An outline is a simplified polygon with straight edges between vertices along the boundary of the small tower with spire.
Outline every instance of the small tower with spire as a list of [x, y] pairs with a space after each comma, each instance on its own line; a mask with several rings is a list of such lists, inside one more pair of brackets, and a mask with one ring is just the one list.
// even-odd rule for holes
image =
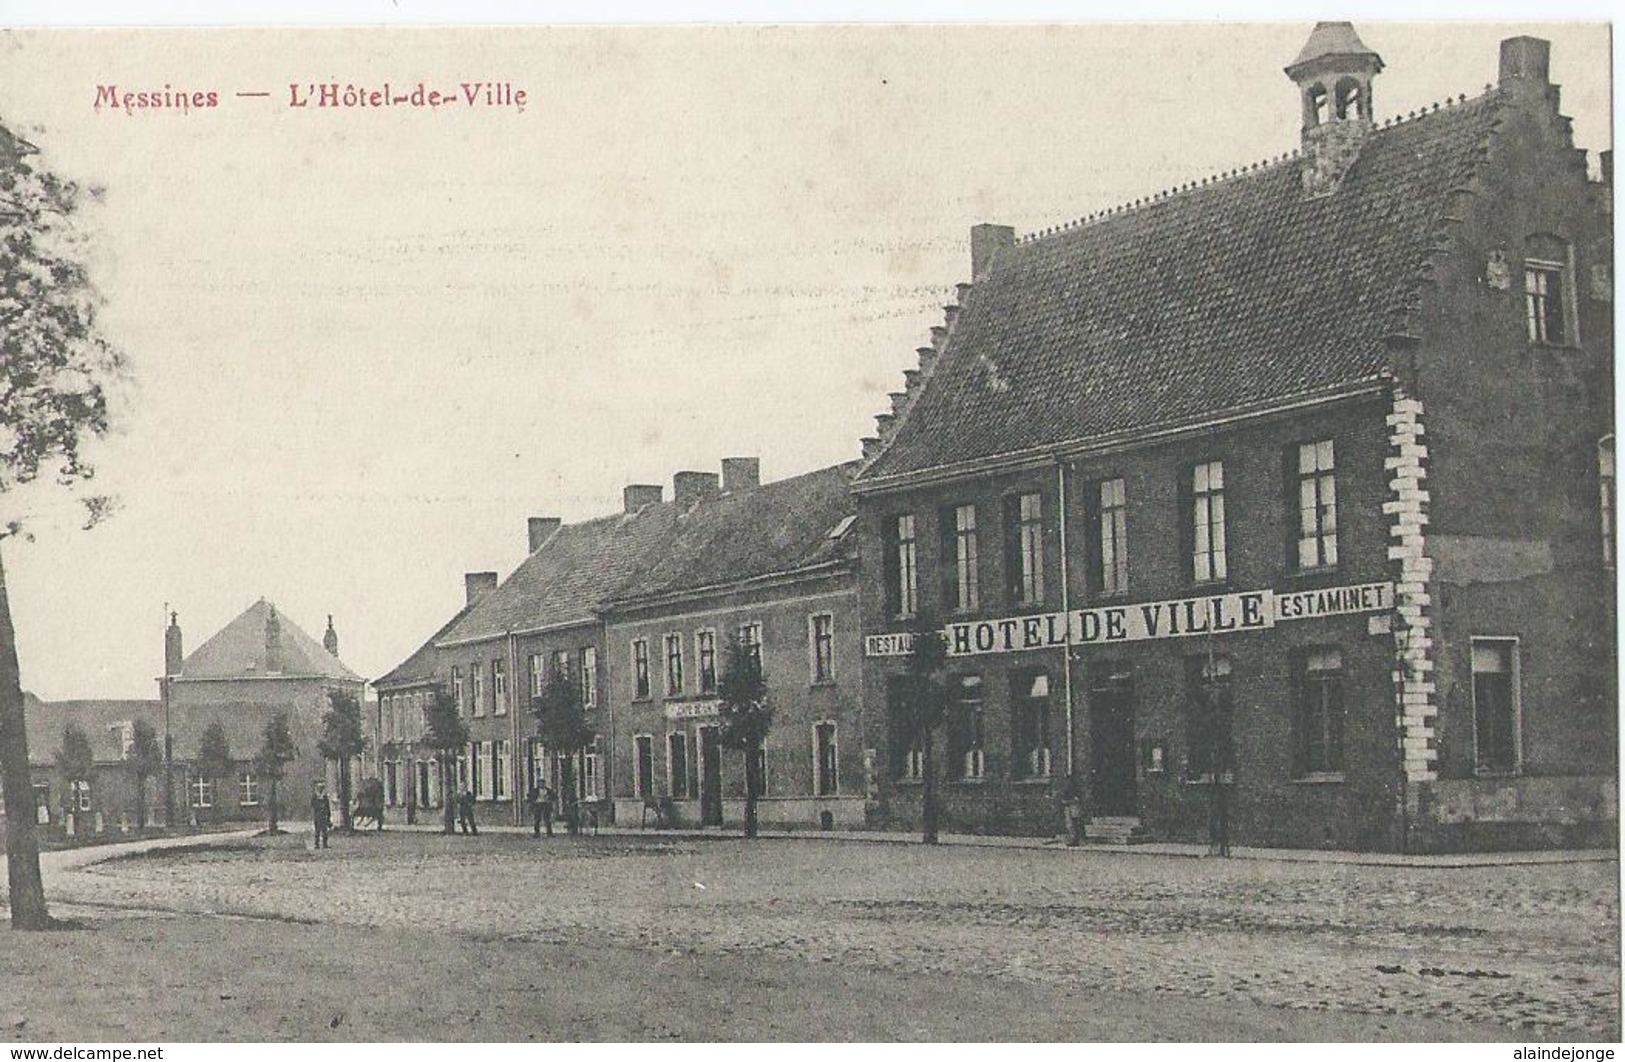
[[169, 624], [165, 631], [165, 677], [177, 676], [181, 671], [183, 658], [182, 632], [178, 625], [177, 612], [169, 611]]
[[1373, 126], [1372, 82], [1384, 65], [1381, 57], [1362, 42], [1349, 22], [1318, 22], [1296, 59], [1284, 71], [1299, 87], [1302, 109], [1302, 178], [1305, 195], [1316, 198], [1334, 193], [1358, 157], [1363, 140]]
[[332, 615], [328, 613], [326, 630], [323, 637], [323, 645], [328, 653], [336, 658], [339, 654], [339, 641], [334, 625]]

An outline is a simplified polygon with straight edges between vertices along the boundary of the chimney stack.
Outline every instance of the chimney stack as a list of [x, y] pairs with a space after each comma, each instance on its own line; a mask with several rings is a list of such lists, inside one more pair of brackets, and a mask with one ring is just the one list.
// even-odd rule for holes
[[177, 613], [170, 611], [170, 624], [165, 630], [165, 677], [178, 675], [182, 670], [183, 652], [182, 632], [178, 625]]
[[970, 231], [972, 281], [981, 281], [998, 252], [1015, 245], [1015, 229], [1010, 226], [984, 223], [973, 226]]
[[334, 627], [332, 614], [328, 614], [326, 630], [323, 637], [323, 646], [335, 659], [339, 654], [339, 645], [338, 636]]
[[720, 490], [718, 474], [696, 471], [680, 471], [673, 475], [673, 500], [680, 508], [686, 508], [717, 494]]
[[498, 574], [493, 571], [465, 573], [465, 586], [466, 602], [471, 605], [496, 588], [498, 584]]
[[1512, 89], [1538, 86], [1544, 88], [1549, 84], [1550, 41], [1526, 35], [1503, 40], [1500, 45], [1499, 74], [1500, 87]]
[[266, 670], [270, 673], [282, 673], [283, 669], [280, 622], [273, 604], [268, 610], [265, 627]]
[[660, 504], [663, 499], [663, 486], [655, 484], [632, 484], [623, 488], [623, 502], [624, 512], [628, 514], [635, 513], [646, 506]]
[[723, 458], [721, 465], [721, 488], [724, 493], [731, 493], [755, 489], [760, 485], [760, 458], [750, 457]]
[[527, 524], [529, 553], [535, 553], [549, 537], [553, 535], [561, 526], [562, 522], [560, 518], [541, 517], [530, 517]]

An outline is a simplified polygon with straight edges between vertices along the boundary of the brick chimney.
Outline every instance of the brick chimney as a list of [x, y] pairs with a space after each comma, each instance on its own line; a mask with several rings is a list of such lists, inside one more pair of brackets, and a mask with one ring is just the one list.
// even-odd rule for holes
[[1015, 229], [1010, 226], [984, 223], [973, 226], [970, 231], [972, 281], [981, 280], [997, 254], [1004, 249], [1015, 245]]
[[560, 518], [542, 517], [530, 517], [527, 524], [528, 536], [528, 551], [533, 554], [541, 547], [543, 543], [561, 527], [562, 522]]
[[170, 622], [165, 631], [165, 676], [173, 676], [181, 673], [183, 658], [183, 649], [182, 632], [178, 625], [177, 615], [173, 610], [170, 614]]
[[632, 514], [646, 506], [660, 504], [663, 499], [663, 486], [656, 484], [630, 484], [623, 489], [623, 507], [625, 513]]
[[467, 604], [472, 604], [497, 588], [498, 582], [498, 573], [491, 571], [465, 573], [465, 591]]
[[266, 671], [272, 673], [279, 673], [283, 671], [280, 621], [273, 604], [268, 610], [264, 631], [266, 664]]
[[721, 488], [724, 493], [732, 493], [754, 489], [760, 485], [760, 458], [750, 457], [723, 458], [721, 465]]
[[718, 474], [714, 473], [695, 471], [680, 471], [673, 475], [673, 500], [679, 507], [686, 508], [717, 494], [720, 490]]
[[1499, 86], [1515, 91], [1534, 88], [1545, 89], [1549, 83], [1550, 41], [1526, 35], [1504, 39], [1500, 45], [1499, 68]]

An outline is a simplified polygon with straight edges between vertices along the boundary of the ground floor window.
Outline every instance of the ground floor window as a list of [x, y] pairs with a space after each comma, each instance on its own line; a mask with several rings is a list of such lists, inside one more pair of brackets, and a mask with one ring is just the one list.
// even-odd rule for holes
[[432, 760], [420, 760], [415, 764], [416, 778], [415, 799], [419, 806], [431, 807], [439, 805], [438, 792], [438, 764]]
[[213, 781], [195, 774], [189, 782], [190, 802], [192, 807], [199, 808], [211, 808], [214, 803], [215, 789]]
[[1471, 642], [1472, 687], [1475, 725], [1475, 760], [1478, 771], [1493, 773], [1511, 773], [1519, 768], [1519, 722], [1518, 643], [1513, 639], [1474, 638]]
[[482, 800], [489, 798], [489, 783], [487, 766], [489, 753], [487, 742], [474, 742], [471, 748], [470, 757], [471, 787], [475, 797]]
[[580, 767], [578, 774], [578, 798], [585, 800], [594, 800], [601, 799], [603, 795], [601, 767], [601, 757], [598, 741], [595, 737], [592, 742], [579, 753]]
[[669, 791], [674, 799], [685, 799], [692, 796], [689, 779], [688, 743], [686, 732], [672, 732], [667, 734], [668, 774]]
[[983, 681], [980, 673], [954, 676], [950, 681], [952, 708], [950, 719], [950, 762], [957, 777], [962, 780], [980, 780], [986, 776], [983, 707]]
[[1221, 655], [1203, 655], [1187, 659], [1187, 776], [1193, 780], [1210, 779], [1217, 773], [1232, 770], [1232, 737], [1231, 722], [1233, 713], [1232, 666], [1229, 657]]
[[645, 734], [635, 736], [635, 760], [634, 795], [641, 798], [647, 798], [653, 795], [653, 759], [652, 736]]
[[89, 780], [81, 780], [72, 781], [72, 793], [71, 798], [74, 809], [80, 812], [88, 812], [91, 808], [91, 788]]
[[1047, 778], [1051, 772], [1051, 752], [1049, 742], [1050, 678], [1044, 670], [1020, 670], [1010, 674], [1012, 715], [1012, 774], [1018, 778]]
[[494, 799], [507, 799], [509, 795], [509, 783], [512, 766], [509, 744], [506, 740], [497, 740], [492, 742], [492, 791]]
[[829, 721], [817, 723], [814, 729], [815, 796], [832, 796], [838, 792], [838, 764], [836, 738], [836, 723]]
[[1299, 775], [1339, 773], [1344, 770], [1343, 735], [1344, 731], [1343, 664], [1340, 649], [1327, 647], [1308, 650], [1295, 655], [1294, 679], [1298, 703], [1296, 726], [1297, 740], [1296, 759]]
[[914, 724], [914, 714], [910, 679], [895, 676], [888, 682], [887, 689], [890, 765], [892, 777], [902, 781], [920, 781], [924, 776], [921, 736]]
[[259, 801], [259, 782], [257, 776], [252, 772], [242, 772], [239, 777], [239, 804], [247, 806], [257, 805]]

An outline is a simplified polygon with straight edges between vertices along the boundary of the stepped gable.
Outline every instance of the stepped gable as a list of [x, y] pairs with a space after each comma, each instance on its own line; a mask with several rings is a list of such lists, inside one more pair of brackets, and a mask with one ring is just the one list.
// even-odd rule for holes
[[[293, 623], [270, 602], [261, 598], [185, 658], [175, 678], [179, 680], [210, 680], [256, 678], [327, 678], [358, 682], [363, 681], [317, 641]], [[268, 624], [277, 632], [274, 647], [267, 631]]]
[[618, 599], [627, 601], [744, 582], [773, 575], [798, 572], [853, 558], [853, 536], [847, 533], [831, 536], [855, 511], [849, 488], [858, 463], [848, 462], [743, 491], [710, 497], [682, 513], [652, 564], [627, 583]]
[[964, 299], [924, 386], [869, 456], [858, 483], [1200, 421], [1218, 412], [1323, 393], [1376, 378], [1384, 369], [1386, 337], [1407, 331], [1430, 260], [1443, 242], [1450, 194], [1469, 184], [1486, 154], [1503, 98], [1499, 90], [1372, 128], [1334, 195], [1306, 196], [1296, 153], [1110, 210], [1003, 248]]
[[674, 502], [648, 504], [631, 513], [621, 513], [563, 526], [496, 588], [484, 596], [434, 644], [444, 646], [503, 637], [510, 633], [593, 622], [602, 603], [616, 595], [667, 543], [680, 511]]

